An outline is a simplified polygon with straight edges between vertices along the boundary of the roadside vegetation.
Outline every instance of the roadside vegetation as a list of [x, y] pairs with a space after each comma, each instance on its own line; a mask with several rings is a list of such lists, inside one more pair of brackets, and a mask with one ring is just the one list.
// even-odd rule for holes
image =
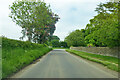
[[16, 0], [10, 5], [9, 6], [10, 12], [9, 16], [12, 20], [14, 22], [23, 29], [21, 31], [22, 35], [20, 38], [20, 40], [23, 40], [26, 36], [28, 40], [26, 41], [22, 41], [10, 39], [4, 37], [0, 37], [2, 38], [2, 78], [5, 78], [9, 76], [15, 72], [19, 71], [22, 68], [28, 65], [34, 61], [38, 58], [42, 57], [45, 54], [51, 50], [53, 49], [48, 47], [47, 47], [51, 41], [53, 37], [53, 34], [56, 29], [56, 27], [55, 25], [58, 21], [60, 19], [58, 15], [51, 11], [53, 10], [50, 9], [50, 5], [47, 5], [44, 1], [36, 0], [25, 0], [27, 1], [21, 0]]
[[[66, 37], [64, 41], [68, 43], [67, 44], [70, 48], [71, 46], [76, 47], [108, 47], [110, 48], [119, 47], [120, 45], [119, 41], [120, 43], [119, 34], [120, 34], [119, 29], [118, 18], [118, 14], [120, 7], [118, 3], [116, 2], [108, 2], [104, 3], [101, 3], [97, 6], [95, 10], [98, 14], [92, 19], [90, 19], [88, 24], [86, 25], [85, 29], [77, 30], [73, 31], [67, 36]], [[118, 66], [120, 59], [114, 57], [106, 56], [95, 54], [88, 53], [84, 52], [78, 51], [68, 49], [65, 51], [67, 51], [71, 53], [75, 54], [83, 58], [96, 62], [100, 63], [106, 66], [110, 69], [117, 71], [119, 71]]]
[[47, 44], [53, 48], [54, 49], [62, 49], [69, 48], [66, 42], [64, 41], [60, 41], [60, 38], [57, 36], [53, 35], [51, 38], [51, 39]]
[[20, 40], [23, 40], [26, 36], [28, 40], [26, 41], [22, 41], [10, 39], [3, 37], [2, 38], [2, 77], [5, 78], [9, 76], [15, 72], [16, 72], [22, 68], [28, 65], [37, 59], [41, 57], [52, 49], [47, 47], [49, 44], [47, 43], [51, 42], [53, 35], [54, 31], [56, 30], [56, 26], [55, 25], [58, 21], [60, 19], [58, 15], [51, 11], [53, 10], [50, 9], [50, 5], [48, 5], [43, 1], [37, 0], [25, 0], [27, 1], [21, 0], [22, 1], [16, 0], [10, 5], [9, 6], [10, 12], [9, 16], [12, 20], [14, 22], [23, 29], [21, 31], [22, 35], [20, 38]]
[[26, 41], [27, 42], [15, 40], [4, 38], [2, 38], [2, 78], [5, 78], [18, 71], [24, 67], [30, 64], [37, 59], [41, 57], [47, 53], [51, 50], [53, 49], [47, 47], [42, 44], [30, 43], [32, 42]]
[[[28, 65], [37, 59], [41, 57], [52, 49], [47, 47], [47, 46], [55, 48], [68, 48], [71, 46], [76, 46], [74, 47], [82, 46], [86, 47], [87, 46], [92, 47], [90, 46], [103, 47], [108, 47], [112, 48], [113, 47], [117, 47], [120, 45], [118, 42], [120, 41], [119, 36], [118, 25], [119, 27], [118, 20], [118, 13], [119, 7], [117, 3], [115, 2], [100, 3], [96, 9], [95, 11], [99, 14], [93, 17], [95, 18], [89, 20], [89, 24], [87, 24], [85, 29], [77, 30], [76, 30], [72, 32], [66, 37], [64, 41], [60, 41], [60, 40], [57, 36], [53, 35], [55, 30], [56, 30], [56, 26], [55, 25], [59, 20], [60, 19], [58, 15], [52, 12], [51, 8], [50, 10], [50, 5], [48, 5], [43, 1], [35, 1], [31, 0], [21, 1], [17, 0], [9, 7], [11, 11], [9, 16], [13, 21], [14, 22], [22, 28], [21, 32], [23, 36], [19, 38], [22, 40], [26, 37], [28, 38], [28, 41], [22, 41], [14, 40], [3, 37], [2, 38], [2, 77], [5, 78], [18, 71], [22, 68]], [[94, 54], [78, 51], [67, 49], [66, 51], [73, 53], [86, 59], [100, 63], [104, 65], [113, 70], [118, 71], [118, 60], [117, 58], [105, 56]]]
[[89, 60], [92, 61], [102, 64], [105, 66], [107, 66], [107, 68], [111, 69], [118, 72], [120, 69], [118, 69], [118, 65], [120, 60], [118, 58], [107, 56], [99, 55], [85, 52], [75, 50], [67, 49], [66, 50], [66, 51], [79, 56], [81, 57]]
[[77, 30], [76, 30], [72, 32], [67, 36], [66, 35], [65, 42], [67, 42], [67, 43], [69, 47], [72, 46], [76, 47], [81, 46], [89, 46], [104, 47], [108, 47], [113, 48], [111, 47], [116, 47], [120, 46], [120, 41], [119, 37], [120, 31], [119, 32], [120, 27], [119, 27], [120, 25], [118, 23], [118, 10], [120, 9], [120, 5], [119, 7], [118, 2], [108, 2], [104, 3], [101, 3], [97, 6], [95, 10], [98, 14], [92, 19], [90, 19], [88, 24], [86, 25], [85, 29]]

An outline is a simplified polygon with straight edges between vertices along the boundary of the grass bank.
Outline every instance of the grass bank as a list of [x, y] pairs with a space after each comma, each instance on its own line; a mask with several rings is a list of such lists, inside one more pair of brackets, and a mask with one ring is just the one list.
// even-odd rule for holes
[[18, 71], [24, 67], [30, 64], [37, 59], [41, 57], [47, 53], [51, 50], [53, 49], [46, 47], [45, 46], [41, 44], [37, 44], [26, 41], [27, 42], [15, 40], [4, 38], [2, 38], [2, 78], [5, 78]]
[[99, 55], [85, 52], [79, 51], [68, 49], [66, 49], [66, 51], [79, 56], [86, 59], [99, 63], [104, 65], [105, 66], [109, 67], [108, 68], [118, 72], [120, 69], [118, 69], [119, 60], [118, 62], [119, 59], [114, 57], [108, 56]]

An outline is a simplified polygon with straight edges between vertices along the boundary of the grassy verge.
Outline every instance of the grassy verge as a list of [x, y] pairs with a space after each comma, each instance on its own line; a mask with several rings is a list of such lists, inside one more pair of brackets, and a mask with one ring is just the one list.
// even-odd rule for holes
[[51, 50], [53, 49], [43, 46], [45, 45], [38, 44], [27, 42], [20, 41], [4, 38], [2, 40], [2, 78], [5, 78], [9, 76], [18, 71], [24, 67], [30, 64], [37, 59], [41, 57]]
[[118, 69], [118, 65], [119, 63], [118, 58], [107, 56], [99, 55], [85, 52], [79, 51], [68, 49], [66, 49], [66, 51], [74, 54], [86, 59], [99, 63], [104, 65], [105, 66], [109, 67], [108, 68], [118, 72], [120, 69]]

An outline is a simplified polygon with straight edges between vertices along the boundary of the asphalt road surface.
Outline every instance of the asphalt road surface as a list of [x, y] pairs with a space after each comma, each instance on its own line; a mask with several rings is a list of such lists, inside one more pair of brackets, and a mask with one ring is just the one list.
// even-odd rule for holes
[[106, 72], [98, 67], [97, 67], [94, 65], [88, 62], [83, 59], [81, 59], [81, 58], [67, 52], [63, 49], [56, 49], [50, 52], [39, 60], [39, 61], [34, 64], [33, 64], [29, 66], [17, 73], [13, 76], [11, 77], [14, 78], [117, 78], [117, 76], [113, 75], [110, 73]]

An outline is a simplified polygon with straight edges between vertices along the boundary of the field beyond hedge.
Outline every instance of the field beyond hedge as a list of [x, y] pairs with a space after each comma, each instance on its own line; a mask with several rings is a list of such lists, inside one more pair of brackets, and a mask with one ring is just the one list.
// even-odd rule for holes
[[53, 49], [43, 46], [45, 45], [33, 43], [26, 41], [27, 42], [23, 41], [15, 40], [12, 39], [2, 38], [2, 78], [5, 78], [9, 76], [18, 71], [24, 67], [28, 65], [37, 59], [41, 57], [45, 54], [49, 52], [49, 51]]

